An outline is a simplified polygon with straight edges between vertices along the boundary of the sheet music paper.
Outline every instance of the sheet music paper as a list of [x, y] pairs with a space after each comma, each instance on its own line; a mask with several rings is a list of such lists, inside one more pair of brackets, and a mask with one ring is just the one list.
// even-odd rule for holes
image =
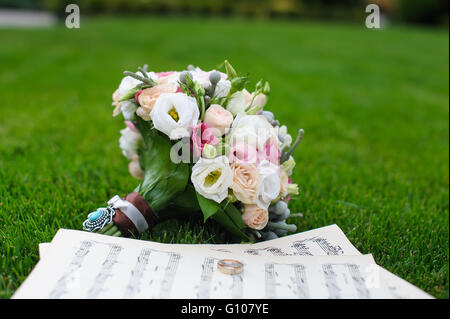
[[267, 256], [263, 258], [249, 254], [236, 257], [245, 264], [243, 274], [231, 276], [220, 273], [216, 265], [218, 260], [230, 257], [230, 253], [220, 251], [206, 250], [198, 245], [171, 245], [107, 236], [72, 230], [60, 230], [55, 237], [46, 258], [39, 262], [31, 274], [12, 298], [257, 298], [384, 298], [389, 295], [389, 288], [382, 282], [372, 287], [367, 285], [368, 271], [375, 264], [371, 255], [349, 256], [283, 256]]
[[[60, 230], [52, 242], [39, 245], [41, 260], [27, 280], [12, 298], [433, 298], [419, 289], [375, 264], [371, 256], [360, 254], [336, 224], [317, 229], [269, 241], [248, 245], [172, 245], [99, 235], [76, 231]], [[245, 261], [244, 274], [232, 276], [224, 275], [217, 271], [216, 262], [223, 258], [232, 258]], [[55, 286], [52, 291], [42, 292], [41, 287], [51, 287], [39, 281], [50, 282], [51, 276]], [[55, 268], [67, 270], [56, 279]], [[67, 249], [72, 245], [72, 250]]]
[[[281, 257], [288, 256], [310, 256], [333, 255], [362, 255], [351, 243], [340, 228], [334, 224], [328, 226], [268, 241], [261, 242], [249, 245], [207, 245], [209, 249], [232, 253], [233, 254], [248, 254], [260, 256], [277, 256]], [[406, 281], [378, 265], [375, 265], [373, 271], [385, 282], [389, 289], [392, 298], [401, 299], [429, 299], [433, 297]]]

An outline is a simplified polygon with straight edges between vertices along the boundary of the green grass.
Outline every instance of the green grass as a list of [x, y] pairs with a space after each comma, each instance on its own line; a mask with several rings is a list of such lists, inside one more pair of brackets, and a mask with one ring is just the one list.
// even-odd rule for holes
[[[190, 63], [210, 69], [227, 57], [239, 71], [251, 73], [254, 80], [263, 77], [271, 82], [272, 93], [268, 107], [292, 132], [303, 127], [306, 132], [304, 141], [295, 154], [297, 162], [294, 179], [301, 187], [301, 196], [291, 204], [292, 211], [304, 213], [303, 219], [292, 218], [302, 231], [337, 223], [361, 252], [372, 253], [379, 264], [436, 297], [448, 298], [449, 288], [448, 260], [449, 254], [449, 110], [448, 31], [399, 27], [383, 31], [369, 30], [360, 25], [301, 22], [249, 22], [235, 20], [168, 19], [144, 18], [120, 20], [105, 18], [83, 22], [80, 30], [71, 30], [61, 27], [37, 30], [0, 30], [0, 296], [9, 297], [26, 277], [38, 260], [38, 243], [50, 241], [60, 227], [79, 229], [87, 213], [102, 205], [112, 196], [132, 191], [138, 182], [128, 174], [127, 163], [118, 146], [119, 130], [124, 126], [119, 118], [112, 118], [111, 95], [117, 86], [123, 70], [135, 70], [137, 66], [147, 63], [156, 70], [183, 69]], [[218, 226], [193, 219], [186, 222], [170, 221], [160, 225], [146, 239], [178, 243], [221, 242], [224, 238]]]

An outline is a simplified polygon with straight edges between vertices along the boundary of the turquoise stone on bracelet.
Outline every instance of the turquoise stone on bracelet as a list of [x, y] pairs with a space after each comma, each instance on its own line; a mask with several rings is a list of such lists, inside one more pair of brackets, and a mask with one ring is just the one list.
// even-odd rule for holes
[[101, 217], [103, 213], [101, 210], [96, 210], [98, 211], [93, 212], [88, 215], [88, 217], [90, 221], [94, 221]]
[[83, 229], [91, 232], [96, 231], [98, 231], [104, 228], [107, 224], [111, 223], [113, 218], [115, 214], [115, 210], [111, 207], [110, 206], [103, 208], [99, 208], [95, 211], [89, 214], [88, 214], [87, 218], [83, 223]]

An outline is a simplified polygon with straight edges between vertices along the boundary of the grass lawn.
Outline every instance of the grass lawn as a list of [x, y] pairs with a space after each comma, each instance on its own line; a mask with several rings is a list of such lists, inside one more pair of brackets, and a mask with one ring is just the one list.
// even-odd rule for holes
[[[300, 127], [306, 130], [305, 140], [294, 155], [298, 163], [293, 179], [301, 185], [301, 197], [291, 202], [292, 212], [303, 212], [304, 218], [290, 218], [303, 231], [335, 223], [339, 225], [358, 249], [364, 253], [372, 253], [379, 264], [436, 297], [448, 298], [449, 294], [449, 88], [449, 39], [447, 31], [404, 27], [396, 27], [383, 31], [369, 30], [360, 25], [302, 22], [247, 22], [239, 20], [162, 19], [150, 18], [124, 19], [105, 18], [96, 20], [83, 20], [80, 30], [71, 30], [61, 27], [37, 30], [0, 30], [0, 297], [10, 297], [38, 261], [38, 243], [50, 241], [59, 228], [79, 228], [87, 213], [102, 205], [115, 194], [126, 195], [139, 183], [128, 174], [127, 163], [118, 146], [119, 130], [125, 127], [120, 118], [112, 118], [111, 95], [119, 83], [123, 69], [132, 70], [145, 63], [155, 70], [183, 69], [190, 63], [210, 70], [227, 57], [239, 71], [251, 73], [253, 80], [263, 77], [271, 82], [272, 94], [267, 108], [294, 132]], [[158, 226], [146, 239], [178, 243], [198, 243], [219, 242], [225, 239], [216, 225], [192, 219], [187, 221], [168, 221]]]

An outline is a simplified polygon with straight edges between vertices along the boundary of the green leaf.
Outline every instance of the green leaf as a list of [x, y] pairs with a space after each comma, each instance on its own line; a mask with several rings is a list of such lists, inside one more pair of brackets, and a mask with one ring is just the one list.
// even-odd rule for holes
[[208, 199], [204, 197], [198, 193], [196, 193], [197, 195], [198, 202], [201, 209], [204, 217], [204, 221], [208, 220], [207, 219], [215, 214], [221, 209], [219, 204], [212, 200]]
[[204, 217], [204, 222], [210, 217], [220, 224], [229, 232], [235, 236], [243, 240], [249, 241], [251, 240], [241, 229], [246, 227], [242, 220], [241, 213], [232, 203], [224, 201], [220, 204], [212, 200], [208, 199], [197, 193], [198, 201]]
[[170, 151], [172, 144], [166, 136], [162, 136], [157, 130], [151, 129], [150, 124], [138, 117], [136, 125], [143, 137], [143, 146], [140, 151], [140, 160], [143, 165], [145, 173], [143, 180], [137, 189], [140, 195], [144, 197], [155, 213], [164, 209], [176, 195], [181, 194], [186, 188], [189, 178], [189, 168], [188, 164], [182, 162], [177, 164], [172, 162], [170, 158]]
[[243, 223], [242, 215], [241, 211], [236, 208], [232, 203], [230, 203], [223, 206], [222, 207], [226, 212], [231, 219], [236, 225], [238, 228], [242, 229], [246, 228], [246, 226], [244, 222]]
[[219, 207], [219, 209], [212, 217], [214, 220], [220, 224], [229, 232], [242, 240], [249, 241], [251, 241], [250, 237], [249, 237], [238, 227], [230, 216], [223, 209]]
[[151, 87], [150, 85], [142, 84], [134, 87], [127, 91], [124, 96], [119, 99], [118, 101], [121, 102], [134, 98], [135, 94], [140, 90]]

